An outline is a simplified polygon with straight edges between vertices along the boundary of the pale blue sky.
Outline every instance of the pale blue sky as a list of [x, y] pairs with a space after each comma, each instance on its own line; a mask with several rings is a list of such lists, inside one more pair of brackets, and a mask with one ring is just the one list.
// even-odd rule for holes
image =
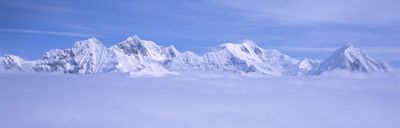
[[326, 59], [335, 49], [347, 44], [353, 44], [378, 60], [385, 61], [396, 67], [400, 67], [400, 34], [400, 0], [337, 0], [333, 1], [319, 0], [214, 0], [0, 0], [0, 54], [9, 53], [19, 55], [28, 59], [37, 59], [50, 49], [59, 48], [63, 49], [71, 47], [75, 41], [84, 39], [94, 36], [103, 42], [107, 47], [119, 42], [132, 35], [137, 35], [144, 39], [151, 40], [163, 46], [173, 45], [182, 51], [189, 50], [201, 54], [210, 48], [226, 42], [238, 42], [242, 40], [249, 39], [254, 41], [263, 48], [275, 48], [293, 57], [302, 58], [306, 57], [320, 59]]

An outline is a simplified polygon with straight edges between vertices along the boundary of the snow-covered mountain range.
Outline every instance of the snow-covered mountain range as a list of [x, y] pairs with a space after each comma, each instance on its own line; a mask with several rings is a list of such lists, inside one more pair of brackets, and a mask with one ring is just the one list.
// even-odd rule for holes
[[108, 48], [95, 38], [91, 38], [86, 40], [76, 42], [72, 48], [63, 50], [57, 49], [48, 51], [42, 58], [31, 61], [25, 60], [20, 57], [13, 55], [6, 55], [0, 58], [0, 71], [5, 72], [13, 71], [30, 72], [57, 72], [79, 74], [87, 74], [117, 72], [129, 73], [131, 75], [141, 75], [162, 76], [166, 74], [177, 74], [189, 71], [194, 71], [245, 74], [254, 73], [266, 75], [281, 76], [299, 76], [318, 75], [324, 72], [338, 69], [361, 72], [387, 72], [386, 66], [368, 56], [360, 50], [351, 45], [343, 47], [337, 50], [327, 59], [323, 61], [308, 59], [299, 60], [273, 49], [264, 49], [258, 46], [254, 42], [247, 40], [239, 44], [229, 43], [223, 44], [211, 51], [203, 55], [197, 55], [191, 51], [182, 52], [178, 51], [174, 46], [162, 47], [151, 41], [141, 39], [137, 36], [132, 36], [119, 43]]

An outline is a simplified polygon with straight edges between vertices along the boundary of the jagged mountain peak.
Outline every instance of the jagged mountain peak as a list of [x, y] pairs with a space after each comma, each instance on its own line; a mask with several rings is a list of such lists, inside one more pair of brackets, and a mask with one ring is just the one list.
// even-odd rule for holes
[[244, 42], [243, 40], [241, 44], [245, 46], [250, 48], [254, 48], [259, 47], [254, 41], [250, 40], [244, 40]]
[[351, 59], [364, 58], [369, 58], [367, 59], [371, 58], [368, 56], [363, 52], [357, 48], [350, 44], [351, 45], [347, 45], [343, 46], [335, 51], [328, 59], [329, 60], [338, 60], [338, 59], [342, 61], [356, 61]]
[[319, 66], [320, 62], [319, 60], [314, 60], [306, 58], [304, 58], [293, 65], [289, 66], [284, 72], [285, 75], [294, 76], [299, 76], [310, 75], [310, 72], [315, 68]]
[[84, 48], [99, 47], [105, 47], [97, 38], [93, 37], [90, 38], [85, 40], [77, 41], [75, 43], [73, 47], [76, 48]]
[[167, 47], [165, 47], [166, 53], [168, 57], [175, 57], [179, 54], [181, 53], [172, 45], [171, 45]]
[[110, 72], [114, 70], [112, 66], [116, 65], [115, 59], [115, 55], [98, 40], [99, 39], [93, 38], [89, 38], [89, 39], [81, 41], [77, 41], [72, 49], [72, 51], [78, 72], [83, 74], [87, 74], [99, 72]]
[[347, 44], [349, 45], [345, 45], [335, 51], [334, 53], [340, 54], [344, 53], [342, 54], [346, 54], [360, 52], [362, 51], [360, 50], [353, 45], [354, 44]]
[[343, 49], [352, 49], [357, 48], [352, 44], [346, 44], [348, 45], [344, 45], [340, 48]]
[[125, 40], [116, 45], [113, 46], [112, 49], [131, 55], [136, 55], [149, 56], [153, 55], [154, 56], [159, 56], [159, 55], [162, 51], [162, 46], [158, 46], [157, 44], [152, 41], [145, 40], [139, 39], [141, 38], [136, 35], [128, 37], [126, 40]]
[[4, 58], [17, 59], [23, 59], [19, 56], [18, 56], [11, 54], [6, 54], [2, 57]]
[[169, 45], [171, 46], [165, 47], [165, 49], [170, 50], [175, 52], [179, 52], [179, 49], [178, 51], [174, 45]]
[[32, 71], [28, 68], [31, 68], [31, 62], [27, 61], [26, 61], [21, 57], [14, 55], [10, 54], [6, 54], [6, 55], [0, 57], [0, 71]]
[[152, 41], [148, 40], [141, 39], [139, 36], [135, 35], [131, 36], [130, 36], [123, 41], [116, 45], [121, 45], [137, 47], [141, 47], [145, 45], [149, 45], [158, 46], [157, 44]]
[[80, 55], [84, 56], [85, 54], [89, 54], [85, 56], [92, 56], [94, 54], [100, 53], [104, 51], [107, 48], [96, 38], [93, 37], [88, 39], [80, 41], [76, 41], [72, 49], [71, 49], [73, 53], [74, 54], [79, 56]]
[[321, 63], [317, 60], [313, 60], [306, 58], [302, 60], [301, 60], [298, 65], [299, 70], [300, 69], [307, 70], [312, 70], [310, 69], [314, 68], [315, 64]]
[[323, 72], [335, 69], [342, 69], [354, 71], [369, 72], [386, 72], [386, 66], [375, 61], [353, 45], [345, 45], [334, 52], [329, 58], [322, 62], [316, 60], [308, 59], [297, 60], [275, 49], [264, 49], [260, 47], [254, 42], [250, 40], [245, 40], [239, 43], [226, 43], [217, 47], [212, 51], [208, 52], [203, 55], [199, 56], [190, 51], [180, 53], [173, 45], [166, 47], [161, 46], [150, 40], [144, 40], [136, 35], [127, 38], [119, 43], [108, 48], [103, 45], [99, 40], [93, 37], [82, 41], [76, 41], [72, 48], [63, 50], [58, 49], [50, 50], [40, 59], [32, 61], [26, 61], [17, 56], [9, 55], [0, 58], [0, 69], [32, 70], [38, 72], [56, 72], [86, 74], [112, 72], [117, 71], [132, 74], [160, 75], [187, 71], [195, 70], [210, 72], [226, 72], [243, 74], [252, 72], [269, 75], [292, 75], [296, 76], [303, 75], [318, 75]]
[[101, 72], [109, 72], [114, 71], [116, 63], [114, 59], [115, 55], [107, 48], [96, 38], [93, 37], [85, 40], [76, 41], [72, 48], [63, 50], [59, 49], [54, 49], [47, 52], [40, 60], [36, 60], [33, 69], [38, 72], [57, 72], [72, 73], [89, 74]]
[[141, 41], [142, 39], [137, 35], [132, 35], [134, 36], [130, 36], [125, 40], [134, 41]]
[[122, 44], [131, 45], [136, 45], [141, 44], [145, 41], [143, 40], [139, 37], [140, 36], [134, 35], [132, 36], [127, 37], [124, 41], [120, 42], [118, 45]]
[[217, 67], [213, 67], [216, 69], [239, 73], [245, 73], [254, 72], [263, 74], [274, 75], [281, 75], [282, 70], [290, 65], [293, 65], [293, 59], [286, 55], [276, 50], [271, 50], [263, 49], [255, 44], [254, 41], [246, 40], [240, 43], [226, 43], [219, 46], [218, 48], [211, 52], [207, 53], [204, 57], [211, 67], [217, 64]]
[[258, 47], [256, 43], [251, 40], [244, 40], [240, 43], [233, 43], [231, 42], [222, 44], [218, 47], [224, 48], [235, 47], [243, 47], [254, 48]]
[[14, 63], [18, 66], [22, 66], [22, 63], [25, 61], [22, 57], [10, 54], [5, 54], [4, 56], [0, 57], [0, 60], [4, 62], [2, 63]]
[[[239, 58], [243, 59], [252, 60], [257, 62], [261, 62], [274, 63], [279, 65], [281, 64], [280, 62], [286, 63], [290, 63], [297, 61], [296, 59], [291, 58], [287, 55], [275, 49], [264, 49], [260, 47], [254, 42], [250, 40], [245, 40], [241, 43], [226, 43], [222, 45], [223, 49], [228, 51]], [[280, 61], [277, 63], [272, 61]]]
[[322, 73], [323, 71], [327, 71], [337, 69], [344, 69], [353, 71], [370, 72], [386, 72], [387, 70], [386, 66], [383, 64], [376, 61], [369, 56], [353, 45], [347, 45], [342, 47], [337, 50], [327, 59], [323, 62], [321, 64], [317, 71], [318, 73]]
[[58, 58], [70, 55], [65, 51], [71, 51], [69, 50], [53, 49], [51, 50], [50, 50], [47, 52], [45, 54], [42, 58], [44, 59], [53, 58]]
[[244, 40], [243, 42], [239, 43], [225, 43], [219, 46], [220, 47], [216, 49], [219, 50], [227, 50], [233, 54], [237, 55], [238, 56], [259, 56], [263, 54], [263, 49], [256, 45], [256, 43], [250, 40]]

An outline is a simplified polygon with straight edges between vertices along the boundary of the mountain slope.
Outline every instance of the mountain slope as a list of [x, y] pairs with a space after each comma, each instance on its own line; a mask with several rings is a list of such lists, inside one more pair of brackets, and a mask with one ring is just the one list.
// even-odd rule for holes
[[46, 52], [46, 53], [42, 58], [34, 61], [34, 63], [33, 70], [37, 72], [54, 72], [73, 73], [78, 73], [78, 70], [76, 66], [77, 65], [75, 61], [74, 60], [72, 51], [69, 49], [65, 50], [56, 49]]
[[291, 66], [286, 69], [285, 68], [284, 74], [290, 76], [305, 76], [310, 75], [311, 72], [320, 65], [321, 62], [318, 60], [312, 60], [306, 58]]
[[31, 71], [32, 63], [33, 62], [26, 61], [20, 57], [18, 56], [7, 54], [9, 55], [5, 55], [1, 57], [0, 58], [0, 71], [6, 72], [9, 71]]
[[166, 69], [161, 63], [169, 58], [174, 57], [180, 53], [172, 46], [165, 48], [157, 45], [151, 41], [142, 40], [137, 36], [128, 37], [128, 38], [120, 43], [111, 47], [111, 50], [115, 53], [118, 63], [116, 66], [121, 72], [127, 72], [133, 75], [152, 75], [161, 76], [166, 74], [173, 73]]
[[329, 58], [322, 62], [320, 66], [314, 71], [314, 74], [321, 74], [322, 72], [329, 71], [336, 69], [340, 69], [353, 71], [364, 72], [386, 72], [387, 70], [386, 66], [383, 64], [376, 61], [369, 56], [364, 53], [360, 50], [356, 48], [352, 45], [347, 45], [335, 51]]
[[206, 53], [200, 56], [190, 51], [180, 52], [173, 46], [164, 47], [158, 45], [152, 41], [143, 40], [136, 36], [132, 36], [119, 43], [108, 48], [95, 38], [75, 42], [72, 48], [63, 50], [57, 49], [48, 51], [42, 58], [32, 61], [27, 61], [17, 56], [9, 55], [0, 58], [0, 71], [24, 71], [47, 72], [55, 72], [79, 74], [89, 74], [115, 72], [127, 73], [131, 75], [143, 75], [162, 76], [166, 74], [174, 74], [194, 71], [243, 74], [255, 73], [259, 74], [277, 76], [299, 76], [318, 75], [324, 72], [339, 69], [361, 72], [387, 72], [385, 65], [375, 61], [360, 50], [351, 45], [343, 47], [334, 52], [329, 58], [322, 62], [316, 60], [306, 59], [300, 60], [293, 58], [274, 49], [264, 49], [256, 45], [254, 42], [247, 40], [240, 43], [225, 43]]
[[253, 42], [249, 41], [244, 41], [243, 43], [239, 44], [228, 43], [224, 44], [217, 48], [217, 50], [210, 52], [203, 56], [203, 59], [207, 68], [210, 70], [221, 72], [222, 71], [232, 72], [239, 73], [245, 73], [254, 72], [263, 74], [274, 75], [281, 75], [281, 71], [288, 66], [294, 64], [297, 60], [290, 57], [276, 50], [269, 50], [263, 49], [258, 46]]
[[110, 72], [116, 70], [115, 65], [117, 65], [116, 56], [112, 51], [107, 48], [99, 41], [95, 38], [89, 38], [91, 39], [76, 42], [73, 48], [71, 49], [74, 56], [74, 59], [78, 67], [78, 73], [85, 74], [89, 74], [101, 72]]
[[116, 70], [115, 66], [117, 63], [116, 58], [114, 53], [107, 48], [99, 41], [95, 38], [91, 38], [83, 41], [78, 41], [74, 44], [73, 48], [64, 50], [56, 49], [52, 50], [48, 52], [40, 59], [35, 61], [35, 65], [34, 65], [33, 69], [38, 72], [59, 72], [70, 73], [89, 74], [105, 72], [110, 72]]

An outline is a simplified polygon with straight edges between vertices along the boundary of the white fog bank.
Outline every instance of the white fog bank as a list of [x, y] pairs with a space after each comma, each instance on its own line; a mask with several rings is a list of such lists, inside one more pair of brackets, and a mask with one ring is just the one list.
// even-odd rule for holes
[[0, 128], [7, 128], [141, 128], [396, 128], [400, 127], [400, 73], [372, 74], [360, 74], [336, 72], [315, 77], [249, 77], [208, 75], [188, 75], [157, 77], [143, 77], [133, 78], [120, 74], [92, 75], [43, 74], [0, 74]]

